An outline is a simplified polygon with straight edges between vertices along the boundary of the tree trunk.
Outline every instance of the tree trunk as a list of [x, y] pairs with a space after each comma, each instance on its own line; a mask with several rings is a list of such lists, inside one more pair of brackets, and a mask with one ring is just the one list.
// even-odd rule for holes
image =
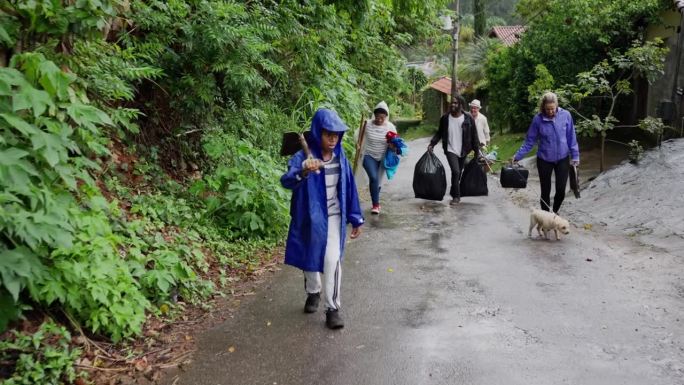
[[486, 17], [485, 6], [486, 0], [474, 0], [473, 10], [474, 16], [474, 32], [476, 37], [480, 37], [485, 35], [486, 31]]
[[458, 81], [457, 77], [458, 65], [458, 51], [459, 47], [460, 27], [460, 0], [456, 0], [456, 17], [452, 33], [452, 71], [451, 94], [451, 102], [453, 102], [458, 94]]

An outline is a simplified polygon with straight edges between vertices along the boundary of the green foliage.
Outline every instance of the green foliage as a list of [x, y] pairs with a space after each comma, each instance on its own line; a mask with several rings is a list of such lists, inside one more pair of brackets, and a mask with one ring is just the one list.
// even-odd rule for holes
[[[632, 93], [631, 82], [635, 76], [642, 76], [650, 83], [654, 81], [658, 75], [662, 75], [667, 48], [661, 47], [662, 41], [658, 39], [643, 44], [635, 41], [624, 53], [616, 51], [611, 52], [610, 59], [603, 60], [594, 66], [591, 70], [578, 74], [576, 84], [566, 85], [562, 92], [573, 101], [579, 102], [590, 97], [597, 97], [608, 101], [608, 108], [603, 117], [593, 114], [591, 118], [587, 118], [577, 110], [573, 109], [581, 119], [577, 125], [578, 134], [593, 137], [596, 132], [600, 134], [602, 151], [600, 168], [603, 172], [603, 152], [605, 139], [609, 131], [616, 127], [619, 120], [613, 115], [620, 96]], [[662, 129], [662, 122], [650, 119], [641, 124], [642, 127], [656, 131]], [[639, 146], [630, 145], [636, 160], [639, 156]]]
[[[16, 301], [20, 290], [28, 285], [32, 280], [42, 278], [44, 271], [43, 264], [38, 260], [50, 248], [73, 246], [73, 226], [68, 209], [79, 205], [72, 195], [77, 189], [77, 178], [88, 182], [87, 170], [95, 165], [85, 157], [69, 157], [69, 151], [80, 153], [79, 142], [88, 148], [90, 138], [97, 133], [99, 126], [109, 122], [106, 115], [100, 115], [100, 111], [82, 103], [74, 89], [69, 86], [75, 79], [60, 71], [54, 64], [38, 54], [26, 54], [12, 58], [14, 65], [22, 69], [23, 73], [14, 68], [0, 68], [0, 157], [0, 196], [4, 214], [0, 219], [0, 232], [4, 241], [0, 246], [0, 252], [3, 256], [0, 269], [3, 285]], [[83, 131], [75, 131], [69, 123], [79, 121], [86, 127]], [[96, 151], [100, 148], [94, 143], [89, 149]]]
[[579, 102], [591, 97], [597, 97], [609, 100], [609, 105], [605, 117], [602, 119], [595, 115], [590, 119], [584, 118], [580, 113], [580, 117], [589, 122], [581, 125], [580, 133], [587, 133], [587, 128], [600, 132], [602, 136], [614, 127], [617, 120], [614, 116], [614, 110], [620, 96], [632, 93], [631, 80], [636, 76], [642, 76], [650, 82], [655, 81], [656, 77], [663, 74], [665, 55], [669, 52], [667, 48], [661, 47], [662, 41], [658, 39], [642, 44], [635, 41], [630, 48], [623, 53], [615, 51], [610, 54], [610, 58], [597, 63], [591, 70], [577, 74], [577, 83], [564, 86], [563, 93], [569, 96], [573, 102]]
[[486, 68], [487, 58], [489, 54], [501, 45], [498, 40], [486, 37], [477, 37], [473, 43], [465, 46], [463, 50], [462, 59], [459, 64], [459, 77], [465, 81], [473, 84], [474, 91], [488, 88], [488, 80], [486, 74]]
[[[428, 83], [428, 78], [422, 71], [415, 68], [409, 68], [406, 75], [406, 80], [411, 86], [410, 97], [411, 104], [415, 106], [418, 105], [419, 101], [420, 94], [422, 90]], [[411, 117], [416, 115], [405, 115], [403, 116]]]
[[544, 12], [529, 20], [529, 26], [521, 42], [520, 49], [528, 50], [532, 55], [534, 62], [544, 64], [560, 83], [573, 82], [575, 74], [590, 68], [601, 59], [606, 51], [628, 47], [631, 41], [639, 36], [639, 31], [633, 25], [647, 21], [655, 22], [658, 12], [666, 7], [662, 0], [649, 0], [636, 2], [627, 0], [595, 0], [545, 1], [546, 4], [531, 4], [537, 0], [523, 0], [518, 4], [519, 9], [537, 10]]
[[79, 358], [81, 351], [70, 347], [71, 334], [63, 327], [55, 325], [51, 320], [42, 324], [35, 333], [22, 333], [14, 332], [11, 337], [0, 342], [0, 367], [12, 362], [14, 365], [11, 376], [2, 383], [6, 385], [31, 385], [35, 384], [56, 385], [74, 382], [78, 376], [74, 368], [75, 361]]
[[644, 152], [644, 149], [637, 140], [633, 140], [628, 143], [629, 148], [628, 159], [629, 159], [631, 163], [638, 163], [639, 161], [642, 157]]
[[47, 40], [55, 39], [51, 42], [55, 48], [59, 45], [61, 49], [67, 49], [73, 34], [90, 37], [95, 37], [101, 28], [105, 27], [106, 19], [117, 16], [117, 8], [124, 4], [125, 0], [102, 0], [98, 1], [81, 1], [73, 2], [51, 1], [5, 1], [2, 5], [2, 25], [10, 27], [2, 31], [0, 35], [6, 47], [16, 46], [20, 52], [36, 49]]
[[540, 64], [535, 67], [535, 74], [536, 78], [534, 82], [528, 87], [528, 102], [532, 104], [538, 104], [542, 97], [544, 93], [550, 91], [554, 89], [554, 79], [544, 64]]
[[485, 11], [485, 6], [486, 0], [474, 0], [474, 5], [473, 9], [474, 17], [474, 25], [475, 33], [476, 37], [481, 37], [485, 35], [486, 31], [487, 18]]
[[523, 108], [525, 115], [506, 107], [504, 100], [527, 100], [526, 91], [536, 78], [531, 70], [543, 63], [557, 84], [575, 82], [577, 74], [588, 71], [597, 63], [608, 58], [607, 53], [615, 50], [623, 52], [629, 48], [633, 40], [642, 40], [644, 31], [643, 26], [649, 23], [657, 23], [659, 11], [669, 8], [672, 3], [662, 0], [635, 1], [625, 0], [579, 0], [559, 1], [521, 0], [518, 6], [519, 13], [526, 19], [527, 29], [519, 43], [491, 56], [487, 63], [490, 82], [490, 96], [493, 109], [504, 108], [493, 115], [493, 122], [510, 126], [515, 130], [523, 130], [530, 117], [528, 108]]
[[618, 121], [614, 116], [607, 116], [603, 119], [596, 115], [592, 115], [592, 117], [588, 119], [582, 119], [576, 122], [576, 134], [583, 137], [594, 137], [598, 134], [604, 137], [607, 135], [607, 132], [613, 129]]
[[105, 332], [117, 340], [140, 331], [148, 301], [140, 293], [127, 265], [119, 256], [118, 249], [122, 242], [111, 230], [108, 214], [109, 207], [88, 172], [98, 166], [85, 156], [89, 153], [102, 155], [108, 152], [102, 143], [101, 126], [113, 124], [106, 113], [88, 104], [83, 91], [75, 87], [76, 77], [63, 72], [53, 63], [40, 54], [27, 53], [13, 57], [12, 62], [16, 68], [0, 68], [0, 88], [6, 89], [1, 94], [3, 101], [0, 105], [0, 125], [3, 141], [0, 145], [0, 184], [4, 214], [0, 223], [2, 237], [0, 271], [2, 285], [16, 303], [23, 288], [28, 288], [33, 300], [47, 305], [57, 302], [96, 332]]
[[664, 132], [666, 127], [664, 123], [661, 118], [656, 118], [649, 116], [639, 122], [639, 128], [655, 136], [659, 141], [662, 136]]
[[[435, 35], [433, 19], [445, 1], [368, 1], [363, 4], [322, 1], [300, 2], [189, 0], [159, 1], [100, 0], [96, 1], [9, 1], [0, 6], [0, 44], [11, 57], [7, 67], [0, 68], [0, 281], [1, 329], [31, 306], [58, 308], [92, 332], [117, 342], [140, 334], [147, 313], [157, 313], [159, 305], [183, 302], [202, 303], [215, 289], [207, 277], [211, 261], [225, 268], [250, 270], [258, 265], [261, 252], [279, 243], [287, 227], [287, 194], [277, 183], [285, 162], [277, 155], [282, 132], [304, 130], [317, 107], [333, 107], [355, 128], [359, 116], [379, 100], [387, 100], [394, 110], [412, 110], [414, 93], [426, 80], [406, 71], [398, 48]], [[171, 172], [181, 182], [173, 182], [165, 172]]]
[[[493, 150], [497, 151], [497, 157], [501, 162], [494, 163], [491, 167], [494, 171], [498, 171], [504, 163], [503, 162], [510, 160], [519, 148], [525, 138], [525, 134], [521, 133], [506, 133], [492, 132], [491, 148], [490, 151]], [[534, 149], [530, 152], [533, 154], [537, 151]]]
[[[531, 117], [530, 111], [535, 111], [536, 102], [529, 101], [529, 91], [527, 87], [533, 83], [537, 77], [535, 73], [535, 67], [529, 65], [529, 56], [525, 51], [519, 50], [514, 47], [504, 47], [490, 53], [487, 60], [486, 69], [486, 75], [488, 79], [489, 105], [488, 110], [492, 119], [492, 124], [517, 132], [526, 131]], [[510, 103], [513, 99], [517, 103]]]
[[286, 203], [288, 194], [276, 183], [262, 184], [263, 180], [278, 181], [281, 173], [277, 164], [266, 156], [249, 142], [223, 134], [216, 134], [206, 138], [205, 147], [207, 155], [219, 165], [205, 180], [197, 182], [191, 190], [197, 194], [207, 195], [205, 217], [210, 218], [228, 231], [230, 239], [245, 238], [250, 234], [263, 237], [283, 236], [288, 220]]

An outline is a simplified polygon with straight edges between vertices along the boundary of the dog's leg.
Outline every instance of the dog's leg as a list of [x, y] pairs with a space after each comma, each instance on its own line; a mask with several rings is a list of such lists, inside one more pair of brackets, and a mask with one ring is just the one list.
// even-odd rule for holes
[[560, 239], [560, 235], [558, 230], [556, 229], [554, 229], [555, 234], [556, 238], [556, 241], [559, 241]]
[[545, 229], [543, 229], [544, 237], [547, 241], [549, 238], [549, 234], [548, 236], [549, 230]]
[[531, 237], [532, 230], [534, 227], [536, 223], [532, 214], [530, 217], [530, 223], [528, 233], [528, 237]]
[[537, 225], [537, 229], [539, 237], [543, 237], [545, 235], [542, 232], [542, 226], [539, 222]]

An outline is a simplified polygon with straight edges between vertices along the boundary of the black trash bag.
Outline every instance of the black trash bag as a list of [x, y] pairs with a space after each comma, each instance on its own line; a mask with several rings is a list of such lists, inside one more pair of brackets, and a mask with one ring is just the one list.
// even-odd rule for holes
[[435, 154], [428, 150], [419, 160], [416, 165], [414, 170], [413, 187], [415, 197], [423, 199], [441, 201], [446, 193], [447, 184], [445, 168]]
[[478, 162], [477, 160], [473, 159], [465, 165], [460, 181], [460, 196], [484, 196], [488, 195], [487, 178], [486, 172], [482, 169], [483, 165]]

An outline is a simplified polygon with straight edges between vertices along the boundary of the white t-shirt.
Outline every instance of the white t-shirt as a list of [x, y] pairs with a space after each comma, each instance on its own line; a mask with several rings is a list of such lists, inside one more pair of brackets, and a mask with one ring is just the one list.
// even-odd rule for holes
[[463, 132], [462, 125], [464, 121], [465, 116], [466, 115], [462, 114], [458, 117], [454, 117], [451, 115], [448, 116], [448, 142], [447, 151], [452, 153], [460, 157], [462, 152], [462, 148]]

